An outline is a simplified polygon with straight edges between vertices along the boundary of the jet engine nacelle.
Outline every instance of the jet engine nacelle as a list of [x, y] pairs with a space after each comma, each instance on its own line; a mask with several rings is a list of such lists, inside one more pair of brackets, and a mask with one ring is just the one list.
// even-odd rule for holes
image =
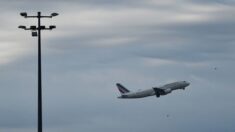
[[170, 89], [166, 89], [164, 90], [165, 94], [168, 94], [172, 92], [172, 90]]

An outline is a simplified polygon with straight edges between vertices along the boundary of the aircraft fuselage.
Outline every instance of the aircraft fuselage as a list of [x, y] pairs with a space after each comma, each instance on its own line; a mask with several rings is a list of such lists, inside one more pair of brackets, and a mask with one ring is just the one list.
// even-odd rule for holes
[[185, 81], [179, 81], [181, 82], [176, 82], [167, 84], [159, 87], [154, 87], [150, 89], [138, 91], [136, 92], [132, 92], [124, 93], [120, 96], [117, 98], [124, 98], [122, 99], [129, 98], [141, 98], [145, 97], [152, 96], [156, 95], [158, 97], [169, 94], [170, 93], [175, 90], [181, 89], [185, 89], [185, 87], [189, 86], [190, 83], [189, 83]]

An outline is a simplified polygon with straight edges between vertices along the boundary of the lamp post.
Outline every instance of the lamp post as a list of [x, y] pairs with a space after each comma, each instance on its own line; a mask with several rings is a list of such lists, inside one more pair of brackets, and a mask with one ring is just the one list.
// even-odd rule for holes
[[32, 36], [34, 37], [38, 37], [38, 132], [42, 132], [42, 85], [41, 68], [41, 30], [51, 30], [57, 27], [53, 25], [52, 25], [47, 28], [45, 26], [41, 26], [41, 18], [50, 18], [54, 17], [58, 15], [58, 13], [53, 13], [49, 16], [42, 16], [40, 11], [37, 14], [37, 16], [28, 16], [26, 12], [23, 12], [19, 14], [25, 18], [37, 18], [38, 20], [38, 26], [31, 26], [28, 28], [25, 26], [19, 25], [21, 26], [17, 27], [26, 30], [31, 30], [32, 32]]

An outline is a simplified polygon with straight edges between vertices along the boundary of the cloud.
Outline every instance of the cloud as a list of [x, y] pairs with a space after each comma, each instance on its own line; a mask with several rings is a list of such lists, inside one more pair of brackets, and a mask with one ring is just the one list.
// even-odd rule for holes
[[[58, 12], [60, 16], [47, 20], [43, 20], [43, 25], [56, 25], [57, 29], [53, 31], [43, 31], [42, 38], [43, 96], [43, 110], [45, 130], [51, 132], [80, 130], [85, 131], [153, 131], [157, 130], [162, 131], [233, 131], [234, 114], [233, 109], [234, 92], [232, 79], [234, 74], [234, 19], [234, 6], [231, 1], [189, 1], [179, 0], [155, 1], [151, 0], [145, 1], [128, 0], [114, 1], [105, 0], [97, 1], [92, 0], [84, 1], [25, 1], [1, 1], [2, 21], [0, 25], [2, 29], [0, 33], [0, 66], [1, 70], [0, 81], [1, 86], [0, 101], [1, 124], [0, 131], [33, 131], [36, 126], [36, 122], [37, 68], [37, 39], [30, 37], [31, 33], [17, 29], [18, 25], [27, 25], [36, 24], [35, 20], [25, 19], [19, 16], [19, 12], [26, 11], [30, 14], [35, 14], [39, 10], [46, 14], [53, 12]], [[145, 89], [179, 80], [188, 80], [192, 85], [184, 91], [177, 91], [168, 96], [158, 99], [154, 97], [137, 100], [117, 100], [118, 92], [114, 84], [120, 82], [132, 91], [141, 88]], [[166, 114], [170, 114], [170, 119], [166, 118]], [[219, 68], [215, 72], [214, 67]], [[195, 122], [199, 122], [197, 127]]]

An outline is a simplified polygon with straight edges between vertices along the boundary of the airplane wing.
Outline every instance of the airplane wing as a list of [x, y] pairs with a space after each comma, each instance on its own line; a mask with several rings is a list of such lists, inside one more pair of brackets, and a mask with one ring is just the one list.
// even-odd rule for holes
[[154, 90], [157, 97], [160, 97], [160, 95], [164, 95], [165, 93], [164, 89], [158, 88], [153, 88], [153, 90]]

